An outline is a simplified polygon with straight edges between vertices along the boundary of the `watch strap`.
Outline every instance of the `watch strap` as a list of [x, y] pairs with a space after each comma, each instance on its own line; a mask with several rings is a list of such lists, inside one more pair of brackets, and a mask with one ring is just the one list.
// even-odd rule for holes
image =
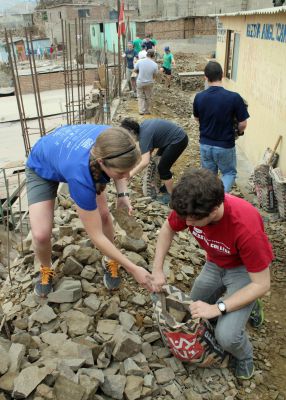
[[125, 197], [129, 197], [129, 193], [127, 192], [122, 192], [117, 194], [117, 198]]

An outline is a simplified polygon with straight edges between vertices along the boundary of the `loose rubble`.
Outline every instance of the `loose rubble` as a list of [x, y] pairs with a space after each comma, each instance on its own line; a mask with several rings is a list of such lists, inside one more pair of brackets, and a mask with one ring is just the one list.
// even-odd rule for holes
[[[107, 400], [111, 399], [182, 400], [285, 399], [285, 395], [273, 373], [274, 361], [278, 363], [282, 377], [285, 370], [285, 320], [284, 311], [285, 297], [283, 287], [286, 277], [282, 264], [285, 259], [285, 223], [266, 217], [266, 227], [276, 252], [276, 259], [273, 265], [273, 286], [271, 294], [265, 298], [266, 310], [266, 323], [260, 331], [249, 330], [254, 345], [256, 371], [253, 379], [242, 383], [238, 382], [229, 369], [204, 369], [184, 364], [172, 356], [164, 346], [152, 316], [152, 303], [149, 293], [139, 287], [121, 267], [122, 284], [119, 291], [109, 293], [102, 284], [103, 272], [101, 265], [101, 254], [91, 244], [77, 216], [71, 199], [64, 192], [59, 195], [59, 204], [55, 212], [55, 226], [53, 230], [53, 245], [54, 267], [57, 274], [54, 290], [46, 300], [37, 300], [33, 294], [33, 284], [38, 273], [29, 236], [24, 242], [24, 255], [16, 259], [11, 268], [12, 286], [9, 281], [6, 268], [0, 264], [0, 300], [3, 311], [0, 315], [0, 324], [4, 313], [12, 337], [0, 335], [0, 400], [27, 398], [31, 400]], [[151, 271], [157, 234], [170, 209], [150, 199], [143, 198], [140, 175], [132, 180], [131, 191], [133, 210], [133, 219], [129, 220], [125, 212], [116, 212], [113, 202], [115, 190], [112, 186], [108, 187], [110, 207], [113, 211], [117, 246], [137, 264]], [[190, 146], [175, 167], [176, 180], [187, 166], [199, 165], [198, 130], [195, 121], [190, 118], [192, 92], [179, 92], [177, 86], [172, 87], [164, 103], [160, 106], [165, 88], [159, 84], [155, 89], [155, 100], [154, 111], [161, 109], [159, 116], [175, 120], [186, 129], [190, 138]], [[204, 253], [187, 232], [180, 232], [175, 239], [165, 262], [164, 269], [170, 284], [174, 284], [183, 290], [188, 290], [204, 262]], [[127, 99], [120, 107], [116, 118], [117, 122], [134, 108], [135, 99]], [[276, 303], [271, 300], [275, 295]]]

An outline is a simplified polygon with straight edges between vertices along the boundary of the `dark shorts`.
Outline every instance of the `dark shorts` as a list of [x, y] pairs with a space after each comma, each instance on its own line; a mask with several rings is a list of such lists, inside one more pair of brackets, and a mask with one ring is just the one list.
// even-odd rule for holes
[[188, 144], [188, 137], [186, 134], [185, 136], [181, 141], [167, 146], [163, 149], [159, 149], [157, 153], [157, 155], [161, 156], [161, 158], [158, 165], [158, 169], [159, 175], [162, 180], [168, 180], [172, 178], [172, 174], [170, 170], [172, 166], [182, 153], [184, 151]]
[[163, 66], [164, 67], [162, 67], [164, 71], [163, 72], [167, 75], [171, 75], [171, 69], [169, 69]]
[[39, 176], [30, 168], [26, 167], [26, 183], [28, 202], [29, 206], [36, 203], [48, 200], [52, 200], [56, 198], [59, 182], [52, 181], [44, 179]]

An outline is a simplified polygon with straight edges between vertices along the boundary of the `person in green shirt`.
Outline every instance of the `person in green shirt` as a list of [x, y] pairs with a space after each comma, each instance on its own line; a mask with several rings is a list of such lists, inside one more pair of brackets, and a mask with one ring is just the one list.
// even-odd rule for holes
[[143, 40], [138, 36], [133, 40], [133, 42], [134, 50], [138, 53], [142, 50], [142, 46], [141, 48]]
[[169, 45], [164, 48], [163, 64], [161, 69], [160, 67], [160, 71], [165, 74], [165, 83], [168, 88], [170, 87], [171, 80], [172, 74], [172, 66], [175, 66], [175, 62], [173, 54], [170, 51]]

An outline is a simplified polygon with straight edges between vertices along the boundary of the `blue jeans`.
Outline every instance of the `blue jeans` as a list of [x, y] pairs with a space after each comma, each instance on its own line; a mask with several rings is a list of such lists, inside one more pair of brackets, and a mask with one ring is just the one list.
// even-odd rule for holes
[[235, 147], [231, 148], [225, 148], [214, 146], [202, 144], [200, 146], [201, 165], [202, 167], [210, 170], [216, 174], [220, 171], [222, 175], [222, 179], [225, 190], [225, 192], [229, 192], [234, 184], [237, 172], [236, 167], [236, 152]]
[[[245, 266], [241, 266], [228, 269], [224, 269], [211, 262], [207, 261], [198, 277], [196, 278], [191, 291], [191, 297], [193, 301], [200, 300], [212, 304], [216, 303], [218, 299], [225, 299], [251, 282]], [[255, 302], [253, 302], [238, 310], [219, 316], [215, 330], [215, 337], [222, 348], [234, 356], [238, 360], [248, 359], [253, 357], [253, 349], [246, 332], [245, 328]]]

